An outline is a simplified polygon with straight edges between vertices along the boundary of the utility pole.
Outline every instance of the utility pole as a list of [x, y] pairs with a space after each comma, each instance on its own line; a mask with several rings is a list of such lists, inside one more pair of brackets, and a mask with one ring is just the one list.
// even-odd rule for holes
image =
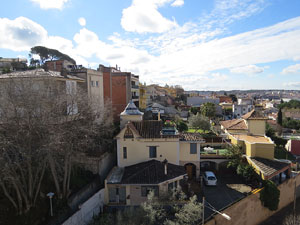
[[202, 204], [203, 204], [202, 211], [202, 225], [204, 225], [204, 218], [205, 204], [205, 198], [203, 195], [203, 199]]
[[293, 224], [296, 225], [296, 177], [295, 179], [294, 194], [294, 202], [293, 217]]

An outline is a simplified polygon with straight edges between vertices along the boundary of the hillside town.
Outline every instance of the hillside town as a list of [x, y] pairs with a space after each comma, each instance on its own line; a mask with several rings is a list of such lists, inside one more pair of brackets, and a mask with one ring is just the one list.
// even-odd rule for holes
[[180, 86], [149, 84], [140, 81], [139, 74], [124, 72], [117, 65], [113, 67], [99, 64], [97, 69], [86, 68], [60, 52], [53, 58], [42, 57], [42, 52], [54, 50], [39, 46], [31, 49], [36, 54], [40, 54], [40, 61], [17, 58], [0, 58], [0, 144], [1, 148], [0, 205], [0, 224], [61, 224], [65, 225], [80, 224], [225, 224], [260, 224], [295, 201], [299, 194], [300, 179], [298, 175], [300, 152], [300, 90], [270, 90], [186, 91]]

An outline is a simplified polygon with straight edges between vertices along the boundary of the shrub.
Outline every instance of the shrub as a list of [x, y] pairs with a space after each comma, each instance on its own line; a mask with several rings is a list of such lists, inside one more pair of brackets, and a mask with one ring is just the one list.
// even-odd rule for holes
[[260, 193], [260, 199], [264, 207], [266, 207], [272, 211], [274, 211], [278, 209], [279, 199], [280, 195], [280, 191], [277, 187], [275, 183], [269, 180], [265, 181], [263, 183], [264, 188], [263, 189]]
[[256, 175], [257, 175], [254, 169], [251, 165], [241, 164], [240, 163], [237, 167], [237, 174], [243, 177], [246, 181], [250, 181], [254, 179], [255, 177], [256, 179]]
[[188, 129], [188, 127], [186, 123], [182, 121], [180, 121], [177, 123], [177, 127], [178, 131], [183, 132], [183, 131], [187, 131]]

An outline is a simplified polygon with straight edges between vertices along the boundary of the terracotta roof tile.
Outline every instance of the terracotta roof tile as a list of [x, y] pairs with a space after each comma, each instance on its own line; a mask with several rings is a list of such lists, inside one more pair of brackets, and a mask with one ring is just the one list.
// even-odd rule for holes
[[264, 117], [260, 111], [256, 111], [254, 108], [253, 110], [242, 116], [242, 119], [248, 120], [249, 119], [268, 119]]
[[201, 135], [202, 134], [196, 133], [181, 133], [180, 136], [180, 141], [203, 141], [203, 142], [205, 141]]
[[248, 129], [248, 128], [244, 120], [242, 119], [236, 119], [232, 120], [222, 121], [219, 123], [226, 129], [231, 129], [244, 130]]
[[268, 179], [277, 174], [277, 172], [285, 168], [288, 169], [288, 168], [290, 165], [290, 164], [283, 162], [281, 162], [277, 160], [273, 160], [264, 158], [256, 157], [251, 157], [250, 159], [259, 169], [264, 175], [265, 176], [269, 177]]

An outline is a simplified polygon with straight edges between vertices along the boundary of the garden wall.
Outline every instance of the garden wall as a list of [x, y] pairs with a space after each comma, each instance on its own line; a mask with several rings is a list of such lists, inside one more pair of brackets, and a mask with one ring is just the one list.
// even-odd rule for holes
[[62, 225], [85, 225], [91, 222], [94, 216], [96, 216], [103, 210], [104, 198], [104, 189], [102, 189], [99, 191], [81, 205], [79, 206], [79, 210], [65, 221]]
[[226, 214], [230, 216], [231, 220], [229, 221], [217, 213], [213, 218], [205, 223], [205, 225], [239, 225], [243, 224], [244, 225], [255, 225], [259, 224], [278, 211], [286, 206], [294, 200], [295, 186], [295, 181], [297, 186], [297, 196], [299, 196], [300, 175], [289, 179], [284, 182], [278, 186], [280, 193], [280, 200], [279, 205], [277, 211], [271, 211], [263, 206], [262, 206], [261, 202], [259, 198], [261, 193], [252, 194], [245, 198], [221, 211], [221, 212]]

